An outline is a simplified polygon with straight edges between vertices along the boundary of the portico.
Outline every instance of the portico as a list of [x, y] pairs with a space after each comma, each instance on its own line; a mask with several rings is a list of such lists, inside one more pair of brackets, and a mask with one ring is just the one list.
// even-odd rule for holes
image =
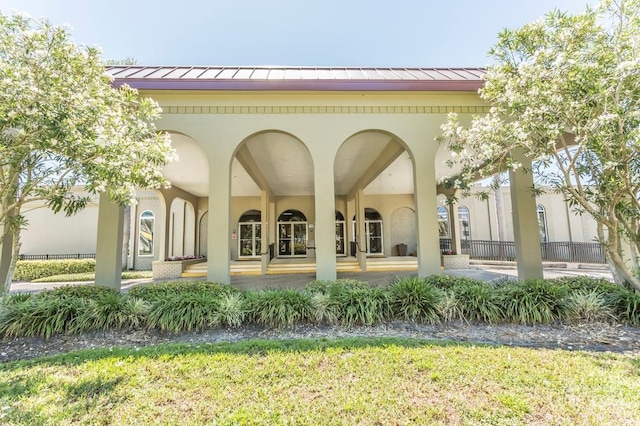
[[[435, 140], [448, 112], [455, 112], [467, 119], [487, 111], [476, 91], [482, 84], [483, 69], [422, 69], [143, 67], [113, 67], [108, 71], [115, 77], [114, 85], [129, 84], [157, 101], [164, 109], [157, 129], [169, 132], [180, 160], [165, 169], [165, 175], [172, 183], [172, 188], [162, 193], [164, 223], [155, 225], [160, 260], [178, 253], [207, 255], [207, 279], [229, 284], [231, 260], [261, 260], [263, 274], [271, 258], [314, 258], [317, 279], [336, 279], [337, 257], [355, 255], [364, 271], [367, 256], [397, 256], [396, 244], [408, 244], [410, 253], [417, 256], [419, 277], [440, 273], [440, 253], [437, 210], [437, 182], [452, 171], [443, 164], [449, 154]], [[517, 237], [525, 244], [537, 236], [535, 221], [535, 201], [532, 227], [528, 216], [522, 216]], [[122, 238], [122, 230], [101, 217], [100, 223]], [[524, 189], [529, 175], [512, 177], [512, 184]], [[107, 253], [117, 242], [98, 240]], [[104, 284], [112, 283], [114, 275], [105, 272]], [[514, 204], [514, 216], [525, 202]], [[522, 273], [535, 274], [533, 265]], [[518, 261], [528, 263], [526, 256]]]

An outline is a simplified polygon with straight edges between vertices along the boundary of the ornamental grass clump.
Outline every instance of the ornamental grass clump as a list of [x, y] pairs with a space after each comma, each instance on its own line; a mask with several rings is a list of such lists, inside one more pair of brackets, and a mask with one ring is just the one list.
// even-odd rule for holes
[[406, 321], [413, 321], [423, 323], [435, 323], [440, 321], [438, 306], [442, 299], [442, 291], [436, 288], [424, 278], [410, 277], [406, 277], [397, 280], [388, 287], [390, 309], [393, 317]]
[[609, 302], [612, 306], [616, 317], [623, 323], [634, 326], [640, 326], [640, 293], [634, 290], [620, 287], [616, 291], [607, 295]]
[[526, 324], [541, 324], [550, 323], [563, 318], [566, 314], [566, 300], [569, 290], [567, 286], [551, 280], [535, 279], [530, 279], [516, 282], [502, 289], [502, 304], [505, 316], [507, 320], [515, 323]]
[[166, 296], [177, 295], [185, 293], [195, 293], [204, 294], [214, 299], [216, 299], [224, 295], [238, 292], [238, 290], [229, 285], [212, 282], [200, 281], [177, 281], [175, 282], [169, 282], [153, 283], [132, 288], [129, 292], [129, 295], [151, 302], [165, 298]]
[[151, 305], [146, 301], [127, 295], [122, 295], [117, 294], [107, 294], [95, 299], [89, 299], [86, 305], [74, 321], [73, 328], [70, 332], [78, 333], [90, 331], [103, 331], [115, 329], [132, 328], [136, 328], [142, 326], [151, 310]]
[[211, 294], [207, 292], [194, 292], [196, 291], [171, 294], [159, 297], [151, 303], [151, 308], [147, 318], [147, 327], [164, 331], [177, 333], [184, 331], [198, 331], [219, 325], [220, 318], [219, 316], [217, 299], [211, 297]]
[[565, 317], [567, 321], [574, 322], [607, 322], [614, 319], [613, 309], [606, 296], [603, 292], [591, 289], [585, 290], [577, 290], [570, 293], [565, 300], [566, 306]]
[[248, 300], [242, 292], [235, 292], [233, 293], [224, 294], [217, 300], [217, 307], [218, 321], [220, 325], [232, 328], [240, 327], [244, 323], [249, 311]]
[[456, 305], [449, 308], [452, 311], [447, 315], [453, 319], [458, 316], [465, 321], [482, 321], [490, 323], [495, 323], [503, 320], [504, 315], [500, 305], [500, 301], [498, 293], [491, 284], [469, 279], [461, 279], [450, 290], [454, 296], [456, 301]]
[[336, 306], [338, 319], [341, 324], [348, 327], [358, 325], [363, 325], [367, 326], [386, 321], [391, 316], [389, 294], [386, 290], [374, 287], [366, 287], [362, 288], [350, 286], [345, 286], [338, 291], [337, 287], [331, 294], [332, 299]]
[[287, 327], [294, 327], [302, 323], [311, 322], [314, 317], [314, 312], [310, 297], [308, 293], [295, 290], [266, 290], [255, 292], [250, 294], [249, 300], [252, 318], [256, 323], [279, 329]]

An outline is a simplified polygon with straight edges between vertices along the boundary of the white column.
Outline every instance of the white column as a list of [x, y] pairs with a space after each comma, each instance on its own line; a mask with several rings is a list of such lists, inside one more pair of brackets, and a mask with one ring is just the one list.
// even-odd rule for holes
[[101, 193], [99, 203], [97, 235], [95, 279], [95, 284], [114, 288], [119, 291], [121, 286], [122, 262], [122, 245], [124, 225], [124, 208], [115, 204], [111, 201], [106, 193]]
[[209, 199], [208, 246], [207, 280], [226, 284], [230, 284], [230, 248], [231, 240], [230, 217], [230, 160], [223, 158], [210, 156], [209, 187]]
[[316, 257], [316, 279], [321, 280], [333, 280], [337, 279], [336, 264], [335, 218], [335, 196], [334, 181], [333, 158], [324, 159], [315, 157], [314, 170], [315, 212], [314, 238]]
[[267, 191], [263, 190], [261, 192], [261, 248], [260, 252], [261, 260], [261, 271], [264, 276], [266, 274], [270, 259], [268, 250], [270, 241], [269, 236], [269, 228], [268, 230], [269, 222], [272, 220], [269, 215], [270, 206], [269, 197]]
[[511, 157], [523, 165], [515, 171], [510, 170], [509, 175], [511, 191], [512, 211], [518, 274], [519, 279], [542, 278], [543, 274], [539, 232], [535, 198], [531, 191], [533, 184], [533, 176], [531, 172], [531, 160], [524, 156], [520, 150], [511, 152]]
[[355, 203], [356, 209], [356, 234], [355, 239], [357, 252], [356, 257], [359, 263], [362, 272], [366, 272], [367, 268], [366, 256], [367, 252], [367, 245], [365, 229], [365, 211], [363, 190], [360, 189], [356, 191]]
[[423, 277], [441, 273], [440, 264], [440, 252], [438, 226], [437, 207], [436, 179], [434, 159], [427, 156], [416, 156], [415, 160], [415, 184], [416, 210], [418, 221], [418, 233], [417, 237], [418, 249], [418, 276]]

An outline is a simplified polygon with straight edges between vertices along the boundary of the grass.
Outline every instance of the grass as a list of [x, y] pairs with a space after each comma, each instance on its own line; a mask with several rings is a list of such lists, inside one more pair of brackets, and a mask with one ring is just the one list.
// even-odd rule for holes
[[336, 340], [322, 339], [287, 341], [247, 341], [235, 343], [187, 345], [163, 345], [138, 349], [90, 350], [50, 358], [0, 364], [0, 423], [7, 424], [303, 424], [567, 424], [638, 424], [640, 420], [640, 360], [621, 355], [438, 343], [410, 339], [360, 338]]

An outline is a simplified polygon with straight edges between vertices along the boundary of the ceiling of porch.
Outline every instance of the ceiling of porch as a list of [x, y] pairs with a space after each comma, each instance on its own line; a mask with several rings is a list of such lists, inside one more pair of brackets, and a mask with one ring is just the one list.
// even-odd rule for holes
[[[297, 139], [285, 133], [270, 132], [254, 136], [241, 147], [231, 166], [231, 192], [233, 196], [259, 196], [262, 188], [277, 196], [295, 196], [314, 195], [313, 161], [305, 145]], [[414, 190], [412, 161], [409, 154], [389, 135], [379, 132], [364, 132], [351, 137], [339, 148], [334, 165], [335, 193], [344, 196], [362, 185], [366, 194], [412, 194]], [[172, 134], [172, 144], [178, 154], [178, 161], [165, 167], [164, 174], [173, 185], [200, 197], [206, 197], [209, 192], [209, 168], [207, 158], [203, 150], [193, 139], [181, 134]], [[436, 163], [442, 165], [436, 167], [438, 179], [451, 172], [443, 163], [447, 153], [439, 153]]]

